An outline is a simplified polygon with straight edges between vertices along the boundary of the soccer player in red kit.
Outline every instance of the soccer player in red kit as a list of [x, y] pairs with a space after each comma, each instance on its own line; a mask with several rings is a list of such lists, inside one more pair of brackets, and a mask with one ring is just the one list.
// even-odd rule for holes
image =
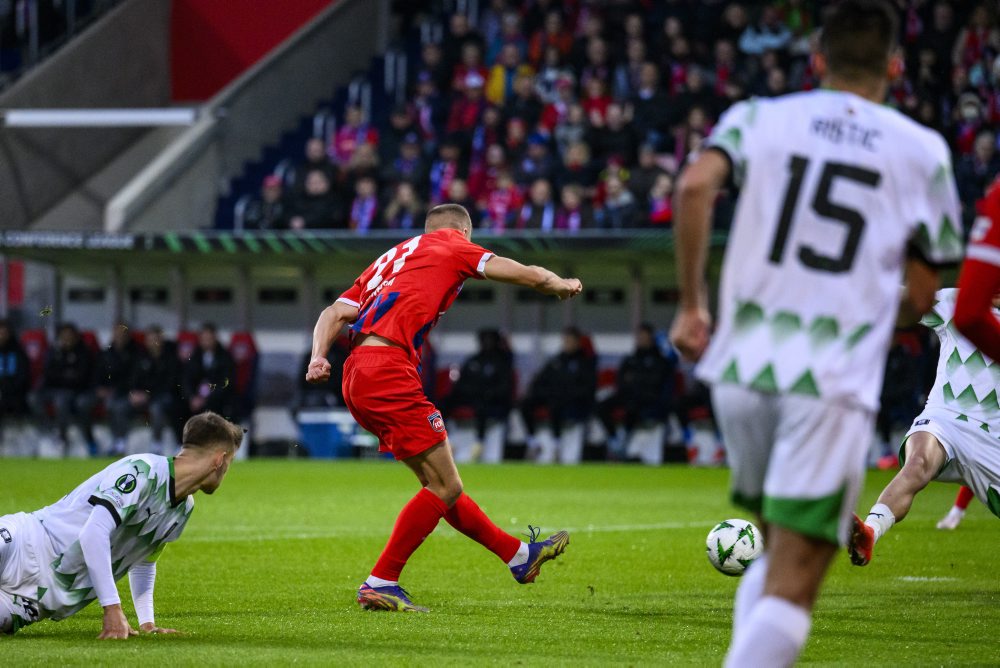
[[440, 411], [425, 396], [418, 371], [418, 352], [428, 332], [453, 303], [466, 279], [483, 278], [527, 287], [564, 299], [578, 295], [583, 287], [578, 279], [564, 279], [541, 267], [526, 266], [494, 254], [470, 241], [473, 224], [464, 206], [446, 203], [429, 210], [424, 233], [389, 249], [361, 274], [354, 285], [320, 315], [314, 331], [312, 354], [306, 377], [309, 382], [326, 382], [331, 370], [325, 355], [345, 325], [350, 325], [352, 349], [344, 368], [343, 390], [346, 404], [359, 424], [379, 438], [380, 450], [389, 452], [413, 470], [423, 487], [400, 511], [388, 542], [366, 582], [359, 589], [357, 599], [363, 609], [427, 612], [427, 608], [415, 605], [399, 584], [400, 573], [411, 555], [443, 518], [453, 527], [490, 550], [508, 565], [516, 581], [523, 584], [533, 582], [543, 563], [561, 554], [570, 540], [567, 532], [559, 532], [542, 541], [525, 543], [498, 528], [464, 492]]
[[983, 353], [994, 360], [1000, 360], [1000, 323], [993, 307], [993, 300], [1000, 291], [1000, 177], [993, 182], [982, 200], [978, 202], [978, 216], [971, 233], [965, 262], [959, 280], [959, 291], [955, 309], [954, 320], [956, 328]]

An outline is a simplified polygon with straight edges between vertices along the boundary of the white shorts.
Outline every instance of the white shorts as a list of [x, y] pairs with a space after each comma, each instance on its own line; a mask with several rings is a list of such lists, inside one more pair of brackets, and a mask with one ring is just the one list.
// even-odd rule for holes
[[733, 384], [717, 384], [712, 389], [713, 405], [731, 467], [732, 502], [759, 514], [765, 522], [836, 544], [846, 544], [852, 514], [861, 490], [867, 454], [873, 431], [874, 414], [867, 409], [837, 404], [811, 397], [761, 393]]
[[1000, 518], [1000, 426], [988, 424], [944, 408], [927, 406], [916, 419], [907, 433], [900, 450], [901, 464], [905, 459], [905, 442], [913, 434], [919, 432], [929, 433], [939, 441], [945, 450], [947, 459], [936, 479], [945, 482], [962, 482], [972, 489], [977, 498]]
[[44, 549], [44, 529], [35, 517], [25, 512], [0, 517], [0, 633], [11, 634], [23, 627], [38, 621], [42, 613], [36, 599], [40, 581], [39, 558], [39, 546]]

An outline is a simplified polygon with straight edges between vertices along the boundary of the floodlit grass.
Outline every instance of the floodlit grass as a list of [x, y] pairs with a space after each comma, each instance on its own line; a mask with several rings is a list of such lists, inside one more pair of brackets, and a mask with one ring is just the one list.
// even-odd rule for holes
[[[152, 636], [113, 643], [97, 642], [101, 612], [95, 604], [68, 621], [39, 623], [12, 637], [0, 637], [0, 656], [11, 665], [188, 665], [523, 664], [719, 665], [729, 642], [732, 595], [738, 581], [716, 574], [704, 556], [704, 537], [715, 522], [741, 514], [727, 503], [727, 471], [678, 467], [586, 466], [567, 468], [514, 465], [463, 467], [466, 489], [500, 525], [515, 533], [531, 524], [572, 530], [571, 544], [562, 558], [544, 567], [536, 585], [515, 585], [504, 564], [442, 522], [409, 563], [402, 580], [417, 602], [433, 609], [430, 615], [371, 613], [358, 610], [353, 595], [381, 550], [399, 508], [417, 489], [406, 467], [386, 462], [312, 462], [299, 460], [238, 462], [214, 497], [200, 496], [185, 535], [160, 557], [156, 596], [158, 624], [184, 630], [183, 636]], [[919, 499], [910, 517], [879, 544], [873, 564], [863, 570], [850, 566], [845, 554], [838, 559], [820, 602], [803, 662], [858, 665], [948, 665], [993, 663], [998, 660], [997, 630], [1000, 626], [1000, 523], [975, 501], [962, 527], [952, 534], [934, 530], [934, 521], [949, 508], [956, 486], [934, 484]], [[0, 514], [36, 508], [55, 500], [107, 462], [0, 460]], [[866, 509], [890, 475], [871, 473], [863, 501]], [[127, 578], [120, 583], [127, 602]]]

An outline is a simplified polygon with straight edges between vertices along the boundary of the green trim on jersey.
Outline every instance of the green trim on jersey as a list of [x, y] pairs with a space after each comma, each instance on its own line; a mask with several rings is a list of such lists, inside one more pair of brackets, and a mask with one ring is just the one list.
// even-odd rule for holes
[[991, 486], [987, 491], [987, 496], [986, 505], [994, 515], [1000, 518], [1000, 492]]
[[733, 490], [731, 493], [731, 500], [733, 504], [744, 508], [752, 512], [759, 514], [762, 506], [762, 497], [759, 496], [753, 497], [742, 493], [737, 490]]
[[828, 496], [810, 499], [785, 498], [765, 496], [763, 500], [762, 516], [767, 523], [772, 523], [810, 537], [816, 538], [836, 544], [840, 543], [839, 533], [842, 508], [846, 491], [846, 485], [838, 491]]

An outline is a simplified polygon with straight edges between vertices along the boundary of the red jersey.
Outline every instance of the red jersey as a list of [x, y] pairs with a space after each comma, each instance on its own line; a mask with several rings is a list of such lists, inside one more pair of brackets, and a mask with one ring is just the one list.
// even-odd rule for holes
[[991, 307], [992, 298], [1000, 289], [1000, 177], [989, 189], [984, 198], [976, 204], [979, 214], [970, 236], [966, 259], [959, 280], [959, 292], [955, 313], [955, 323], [963, 334], [975, 344], [978, 349], [994, 360], [1000, 359], [1000, 324]]
[[443, 229], [414, 237], [391, 248], [370, 265], [338, 300], [359, 308], [359, 317], [350, 328], [352, 337], [361, 334], [376, 334], [406, 348], [415, 364], [419, 357], [418, 352], [427, 334], [453, 303], [467, 278], [484, 278], [485, 264], [494, 254], [468, 240], [457, 229]]

